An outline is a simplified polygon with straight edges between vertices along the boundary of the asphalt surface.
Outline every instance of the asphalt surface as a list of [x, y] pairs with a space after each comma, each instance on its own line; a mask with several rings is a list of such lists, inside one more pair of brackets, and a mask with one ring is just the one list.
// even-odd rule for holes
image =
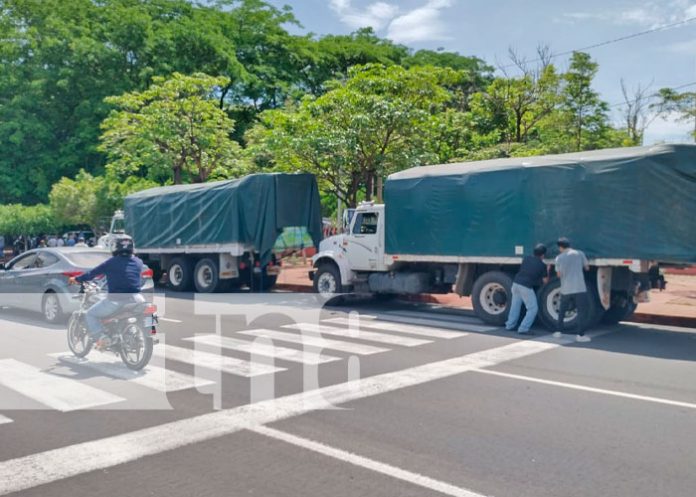
[[0, 310], [0, 493], [30, 496], [337, 496], [437, 496], [441, 495], [515, 497], [574, 496], [691, 496], [696, 495], [696, 329], [627, 324], [591, 330], [592, 343], [576, 344], [569, 335], [557, 340], [541, 329], [528, 339], [486, 326], [468, 314], [425, 305], [356, 301], [325, 308], [313, 296], [278, 293], [256, 296], [245, 294], [199, 296], [172, 294], [157, 299], [163, 314], [156, 356], [144, 373], [132, 375], [113, 357], [93, 351], [83, 363], [69, 357], [63, 326], [46, 326], [38, 316], [9, 309]]

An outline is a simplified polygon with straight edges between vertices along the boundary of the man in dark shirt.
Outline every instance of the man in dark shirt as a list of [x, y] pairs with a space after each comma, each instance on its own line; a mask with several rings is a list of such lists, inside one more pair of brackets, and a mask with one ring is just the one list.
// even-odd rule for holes
[[102, 275], [106, 277], [107, 281], [108, 295], [88, 309], [85, 315], [85, 323], [92, 339], [97, 342], [98, 347], [108, 345], [108, 337], [103, 336], [104, 329], [101, 320], [115, 313], [127, 303], [145, 301], [140, 293], [142, 272], [144, 267], [143, 261], [133, 255], [134, 248], [132, 238], [123, 235], [115, 239], [112, 248], [112, 257], [88, 272], [75, 278], [71, 278], [71, 283], [88, 281]]
[[538, 304], [534, 287], [539, 287], [545, 282], [548, 274], [547, 268], [543, 261], [546, 251], [546, 247], [542, 244], [538, 244], [534, 249], [534, 256], [526, 256], [523, 261], [519, 271], [514, 279], [512, 287], [512, 300], [509, 315], [505, 326], [507, 330], [513, 331], [517, 325], [520, 315], [523, 302], [526, 309], [526, 314], [518, 330], [518, 334], [528, 334], [538, 312]]

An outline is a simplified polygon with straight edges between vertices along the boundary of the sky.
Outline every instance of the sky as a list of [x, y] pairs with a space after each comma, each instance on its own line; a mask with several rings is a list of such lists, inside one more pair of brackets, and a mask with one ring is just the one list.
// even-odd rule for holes
[[[289, 5], [304, 28], [298, 32], [317, 34], [347, 34], [361, 27], [372, 26], [379, 35], [415, 49], [441, 49], [479, 57], [495, 67], [509, 64], [508, 52], [511, 47], [521, 56], [533, 60], [538, 45], [548, 45], [553, 53], [566, 52], [695, 17], [691, 23], [587, 50], [600, 66], [593, 86], [612, 107], [612, 117], [617, 123], [620, 119], [620, 104], [623, 100], [620, 83], [622, 78], [630, 92], [639, 85], [655, 91], [663, 87], [675, 87], [695, 82], [681, 91], [696, 91], [696, 0], [390, 0], [269, 0], [275, 6]], [[658, 118], [651, 122], [645, 134], [645, 144], [692, 141], [689, 132], [693, 124]], [[559, 69], [566, 69], [569, 61], [566, 56], [553, 59]]]

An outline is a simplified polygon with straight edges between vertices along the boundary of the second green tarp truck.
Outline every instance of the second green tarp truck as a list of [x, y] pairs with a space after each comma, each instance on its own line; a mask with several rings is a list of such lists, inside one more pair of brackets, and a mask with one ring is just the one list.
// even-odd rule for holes
[[118, 214], [112, 223], [112, 232], [122, 231], [133, 237], [138, 255], [158, 273], [167, 275], [169, 286], [176, 290], [195, 290], [204, 293], [229, 290], [246, 284], [253, 290], [266, 290], [274, 285], [279, 269], [272, 249], [283, 228], [298, 227], [306, 229], [317, 247], [321, 238], [322, 224], [319, 195], [316, 180], [311, 174], [255, 174], [239, 179], [199, 184], [168, 186], [145, 190], [126, 197], [122, 217], [124, 225], [119, 228]]
[[[503, 325], [510, 303], [510, 288], [523, 256], [531, 253], [535, 243], [543, 243], [555, 251], [555, 242], [561, 235], [571, 239], [573, 246], [587, 253], [591, 268], [586, 276], [591, 297], [591, 321], [617, 322], [629, 316], [640, 301], [646, 300], [651, 285], [649, 269], [659, 263], [696, 263], [696, 145], [663, 145], [522, 158], [513, 158], [412, 168], [389, 176], [384, 186], [385, 205], [365, 203], [356, 208], [347, 233], [324, 240], [313, 260], [315, 270], [311, 276], [318, 293], [332, 294], [350, 291], [378, 294], [456, 293], [471, 297], [475, 313], [488, 323]], [[539, 290], [540, 320], [550, 328], [557, 321], [560, 296], [559, 281], [553, 278]], [[578, 319], [576, 312], [566, 317], [570, 328]]]

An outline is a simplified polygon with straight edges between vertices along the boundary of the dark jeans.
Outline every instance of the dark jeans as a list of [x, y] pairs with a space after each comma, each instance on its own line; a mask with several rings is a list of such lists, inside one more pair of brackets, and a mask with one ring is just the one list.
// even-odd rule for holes
[[563, 295], [561, 295], [561, 300], [559, 310], [558, 329], [562, 334], [564, 331], [564, 320], [566, 312], [570, 310], [574, 307], [577, 311], [576, 332], [579, 335], [583, 336], [589, 323], [589, 304], [587, 292]]

